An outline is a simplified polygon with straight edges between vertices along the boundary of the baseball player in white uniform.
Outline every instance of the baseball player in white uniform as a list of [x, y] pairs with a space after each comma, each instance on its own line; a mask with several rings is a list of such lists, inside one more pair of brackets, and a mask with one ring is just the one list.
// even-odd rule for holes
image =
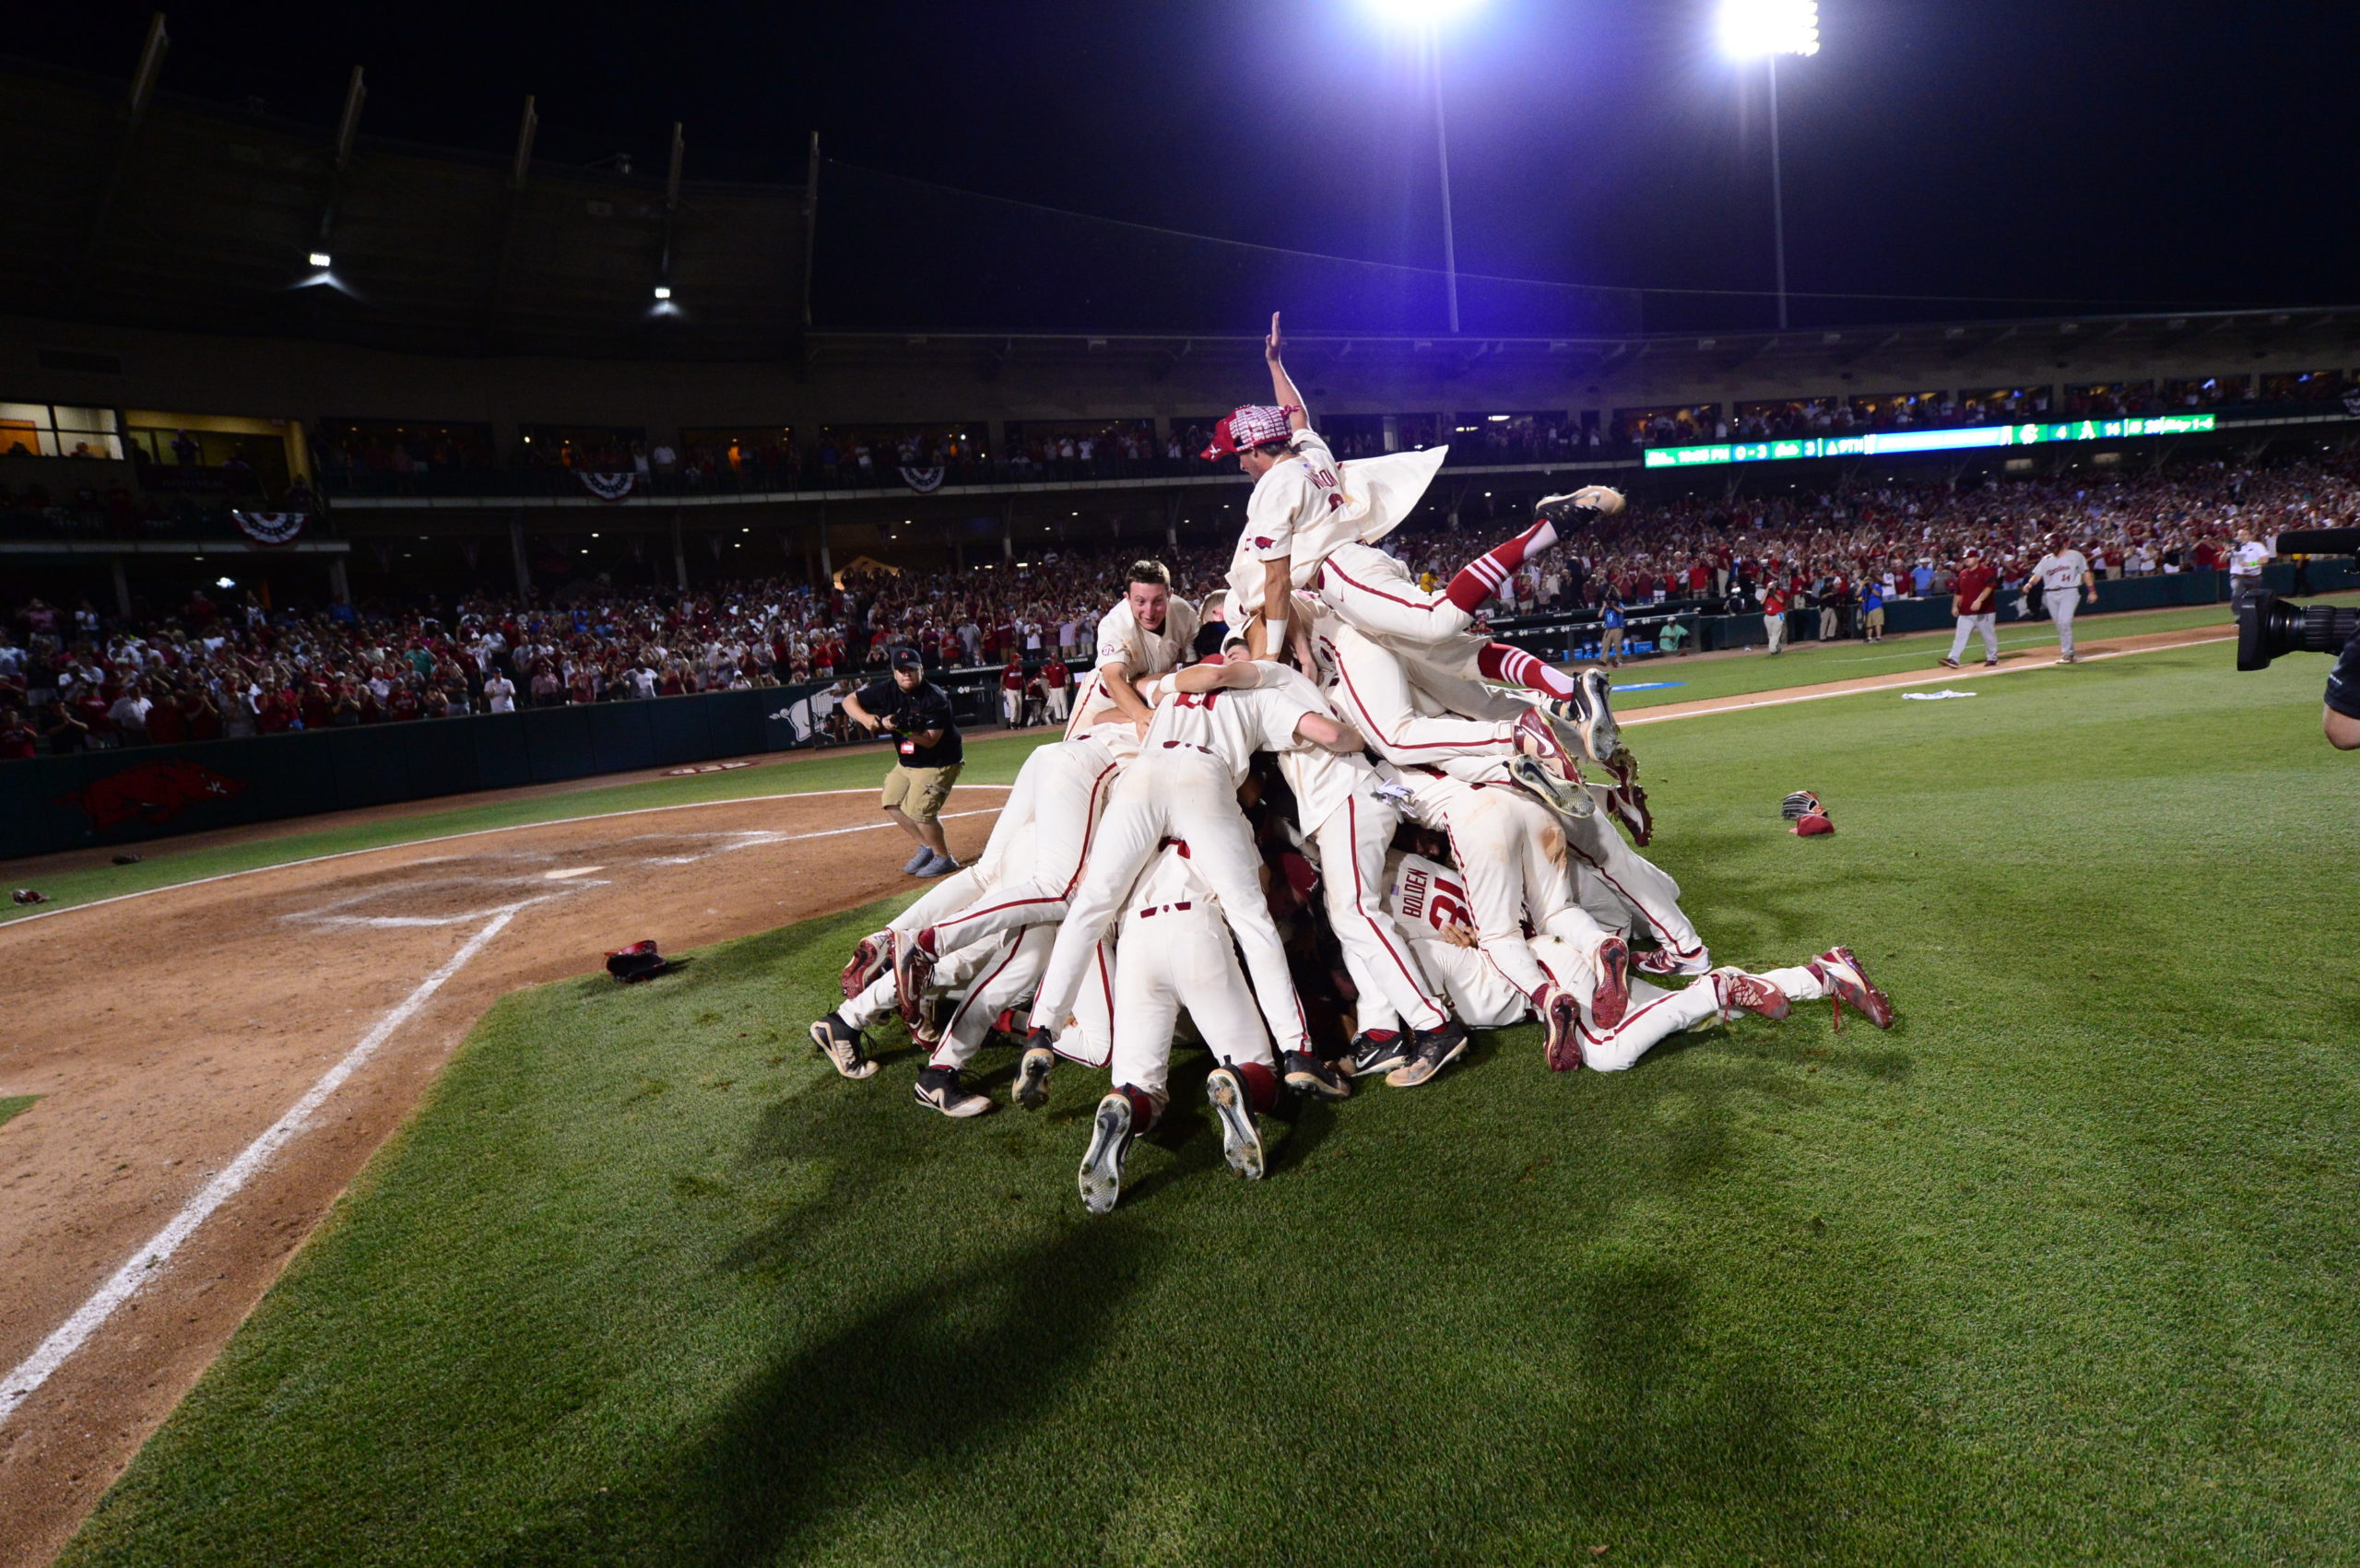
[[1657, 1043], [1673, 1033], [1746, 1012], [1776, 1020], [1788, 1016], [1792, 1002], [1828, 998], [1840, 1026], [1843, 1004], [1850, 1004], [1880, 1030], [1891, 1027], [1894, 1015], [1889, 999], [1869, 979], [1849, 949], [1837, 946], [1801, 965], [1755, 974], [1731, 968], [1716, 969], [1679, 991], [1666, 991], [1642, 980], [1632, 983], [1629, 1005], [1612, 1026], [1598, 1024], [1578, 1003], [1578, 988], [1562, 986], [1544, 1020], [1544, 1048], [1552, 1069], [1625, 1070]]
[[1044, 1081], [1054, 1057], [1053, 1032], [1071, 1009], [1091, 953], [1114, 924], [1135, 880], [1167, 839], [1186, 843], [1195, 871], [1213, 891], [1236, 938], [1273, 1041], [1286, 1058], [1289, 1078], [1334, 1079], [1309, 1051], [1304, 1019], [1260, 882], [1261, 858], [1235, 797], [1256, 752], [1315, 744], [1343, 753], [1362, 749], [1362, 737], [1329, 715], [1312, 683], [1285, 666], [1240, 660], [1196, 666], [1172, 677], [1175, 690], [1159, 702], [1137, 762], [1120, 775], [1035, 999], [1020, 1082]]
[[1232, 936], [1210, 884], [1198, 872], [1194, 849], [1170, 844], [1158, 851], [1129, 892], [1120, 923], [1114, 1008], [1113, 1088], [1099, 1102], [1079, 1174], [1080, 1194], [1091, 1213], [1108, 1213], [1119, 1197], [1125, 1158], [1134, 1139], [1155, 1125], [1168, 1101], [1168, 1073], [1175, 1025], [1184, 1008], [1219, 1064], [1208, 1079], [1207, 1096], [1221, 1128], [1225, 1161], [1242, 1178], [1260, 1179], [1267, 1165], [1256, 1114], [1273, 1109], [1280, 1089], [1269, 1036], [1236, 959]]
[[2060, 663], [2078, 663], [2073, 636], [2073, 618], [2085, 591], [2088, 603], [2094, 606], [2098, 597], [2094, 579], [2083, 554], [2069, 544], [2061, 534], [2052, 534], [2047, 540], [2048, 551], [2032, 567], [2032, 576], [2042, 584], [2046, 597], [2044, 606], [2055, 624], [2059, 641]]

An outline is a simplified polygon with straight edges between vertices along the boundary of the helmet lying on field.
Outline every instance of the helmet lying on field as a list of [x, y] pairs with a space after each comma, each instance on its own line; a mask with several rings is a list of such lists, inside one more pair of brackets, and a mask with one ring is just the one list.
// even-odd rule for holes
[[643, 981], [667, 973], [677, 967], [674, 961], [661, 957], [655, 940], [649, 939], [607, 954], [607, 970], [615, 977], [627, 983]]

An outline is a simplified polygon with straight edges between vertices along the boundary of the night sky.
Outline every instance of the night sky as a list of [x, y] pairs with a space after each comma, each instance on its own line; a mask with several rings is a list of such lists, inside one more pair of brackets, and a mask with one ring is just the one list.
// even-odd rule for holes
[[[671, 120], [686, 120], [691, 176], [799, 180], [808, 130], [845, 163], [970, 191], [1242, 241], [1430, 267], [1442, 256], [1432, 112], [1413, 45], [1365, 0], [963, 5], [364, 6], [241, 0], [172, 6], [165, 89], [332, 126], [350, 65], [368, 67], [366, 132], [493, 151], [509, 147], [523, 93], [539, 95], [541, 157], [580, 164], [624, 149], [658, 172]], [[2360, 155], [2350, 83], [2360, 49], [2360, 8], [2321, 2], [1822, 1], [1823, 52], [1780, 68], [1790, 281], [1798, 324], [2180, 307], [2350, 302]], [[1644, 289], [1650, 328], [1760, 325], [1771, 321], [1768, 149], [1762, 66], [1732, 67], [1715, 49], [1711, 0], [1477, 0], [1442, 31], [1459, 267], [1466, 272]], [[127, 79], [150, 6], [18, 7], [6, 47], [18, 53]], [[1964, 299], [1811, 300], [1845, 291]], [[917, 299], [909, 319], [940, 325], [937, 301]]]

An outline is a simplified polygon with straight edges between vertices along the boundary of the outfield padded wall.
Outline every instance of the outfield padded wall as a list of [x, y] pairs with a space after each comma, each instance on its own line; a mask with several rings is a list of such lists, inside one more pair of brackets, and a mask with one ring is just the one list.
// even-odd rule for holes
[[338, 810], [697, 762], [775, 749], [796, 737], [769, 718], [828, 684], [820, 684], [567, 707], [41, 758], [0, 766], [0, 859], [123, 843]]

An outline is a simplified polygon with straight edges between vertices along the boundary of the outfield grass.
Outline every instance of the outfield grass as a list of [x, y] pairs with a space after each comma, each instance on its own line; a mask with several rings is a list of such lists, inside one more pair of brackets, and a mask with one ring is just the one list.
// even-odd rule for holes
[[[1830, 1033], [1823, 1013], [1689, 1036], [1622, 1075], [1548, 1075], [1530, 1028], [1504, 1032], [1429, 1089], [1371, 1091], [1274, 1130], [1269, 1181], [1233, 1180], [1184, 1069], [1176, 1115], [1135, 1151], [1123, 1207], [1093, 1221], [1072, 1188], [1096, 1079], [1063, 1068], [1050, 1110], [951, 1125], [912, 1106], [907, 1050], [865, 1084], [829, 1074], [801, 1037], [872, 909], [724, 946], [656, 985], [569, 981], [503, 1001], [66, 1552], [67, 1564], [1593, 1562], [1615, 1563], [2344, 1562], [2360, 1551], [2360, 1319], [2351, 1310], [2359, 1079], [2342, 878], [2356, 849], [2353, 767], [2318, 737], [2321, 659], [2240, 678], [2206, 647], [2007, 678], [1971, 701], [1908, 703], [1891, 692], [1670, 725], [1646, 737], [1667, 864], [1720, 960], [1768, 966], [1847, 940], [1897, 999], [1898, 1027]], [[1840, 827], [1832, 840], [1787, 836], [1776, 802], [1799, 785], [1820, 790]], [[1013, 1062], [999, 1050], [985, 1065], [1003, 1101]]]
[[[1823, 643], [1814, 641], [1790, 642], [1786, 651], [1775, 657], [1761, 652], [1729, 655], [1658, 657], [1629, 665], [1615, 672], [1618, 685], [1681, 681], [1678, 687], [1630, 691], [1616, 698], [1616, 709], [1622, 711], [1828, 682], [1853, 680], [1919, 671], [1934, 674], [1953, 633], [1949, 630], [1894, 636], [1879, 646], [1849, 639]], [[2227, 605], [2082, 617], [2076, 620], [2077, 642], [2085, 644], [2101, 639], [2216, 627], [2225, 634], [2234, 623]], [[2002, 623], [1998, 630], [2002, 654], [2057, 649], [2052, 623], [2043, 619]], [[1967, 675], [1979, 673], [1980, 639], [1971, 642]]]
[[[128, 867], [100, 866], [42, 873], [38, 884], [52, 902], [38, 909], [0, 904], [0, 921], [113, 896], [328, 855], [401, 844], [440, 836], [652, 808], [725, 801], [776, 794], [877, 786], [892, 758], [883, 747], [862, 747], [785, 763], [516, 797], [462, 808], [436, 809], [429, 802], [415, 813], [177, 851], [168, 840], [136, 846], [145, 858]], [[967, 742], [962, 783], [1011, 784], [1025, 755], [1059, 731], [1040, 730]]]

